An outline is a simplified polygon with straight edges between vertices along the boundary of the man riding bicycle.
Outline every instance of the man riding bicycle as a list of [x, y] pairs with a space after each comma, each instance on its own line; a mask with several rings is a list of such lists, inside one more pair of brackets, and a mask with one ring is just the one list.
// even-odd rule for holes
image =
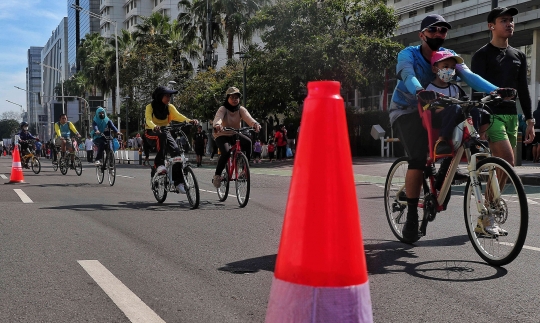
[[[61, 152], [65, 153], [67, 147], [71, 153], [74, 150], [70, 136], [70, 133], [73, 132], [80, 139], [80, 135], [75, 127], [72, 122], [67, 121], [67, 114], [61, 114], [60, 117], [59, 122], [55, 123], [55, 132], [56, 134], [55, 145], [61, 147]], [[53, 163], [57, 162], [56, 150], [53, 156]], [[71, 160], [71, 166], [73, 166], [74, 156], [72, 153]]]
[[97, 166], [101, 166], [101, 160], [103, 156], [103, 152], [105, 148], [106, 143], [106, 139], [102, 135], [102, 134], [107, 136], [111, 135], [111, 131], [118, 133], [118, 129], [114, 125], [112, 121], [106, 116], [106, 110], [102, 107], [98, 107], [92, 123], [93, 133], [93, 142], [98, 148], [95, 164]]
[[[223, 127], [231, 127], [237, 129], [241, 127], [242, 120], [259, 132], [260, 128], [260, 124], [254, 119], [251, 116], [246, 108], [240, 105], [240, 100], [241, 94], [238, 88], [234, 87], [230, 87], [226, 92], [226, 96], [224, 104], [218, 110], [213, 121], [214, 129], [214, 135], [215, 141], [221, 153], [220, 157], [218, 161], [213, 181], [213, 185], [218, 189], [221, 184], [221, 174], [225, 167], [229, 156], [227, 153], [229, 149], [235, 142], [234, 132], [228, 131], [222, 131]], [[251, 139], [244, 135], [240, 134], [240, 142], [242, 150], [246, 153], [246, 158], [250, 159], [251, 150], [252, 144]]]
[[[172, 157], [178, 156], [180, 153], [179, 147], [170, 132], [159, 129], [162, 127], [168, 126], [171, 121], [186, 122], [197, 125], [199, 120], [194, 119], [190, 119], [179, 113], [175, 106], [170, 103], [171, 95], [179, 93], [177, 91], [168, 89], [160, 85], [152, 94], [152, 102], [146, 106], [145, 114], [146, 124], [145, 137], [149, 144], [155, 144], [157, 152], [151, 172], [151, 178], [157, 172], [158, 174], [168, 172], [164, 164], [166, 149]], [[172, 170], [172, 178], [179, 193], [185, 194], [184, 179], [181, 173], [182, 167], [182, 163], [174, 163]]]

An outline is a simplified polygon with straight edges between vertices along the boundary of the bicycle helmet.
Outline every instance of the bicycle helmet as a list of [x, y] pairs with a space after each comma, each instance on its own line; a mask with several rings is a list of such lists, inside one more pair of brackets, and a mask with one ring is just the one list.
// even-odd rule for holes
[[23, 121], [20, 125], [20, 128], [22, 128], [29, 125], [28, 123]]

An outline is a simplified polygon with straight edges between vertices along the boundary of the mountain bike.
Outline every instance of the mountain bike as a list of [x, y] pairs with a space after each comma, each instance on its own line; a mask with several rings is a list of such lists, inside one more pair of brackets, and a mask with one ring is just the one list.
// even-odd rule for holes
[[[469, 177], [464, 189], [464, 217], [468, 236], [475, 250], [483, 260], [492, 265], [499, 266], [506, 265], [516, 258], [524, 245], [528, 226], [528, 206], [523, 185], [510, 164], [500, 158], [492, 156], [485, 142], [479, 139], [479, 135], [473, 125], [471, 110], [476, 107], [483, 108], [486, 103], [501, 101], [500, 97], [493, 94], [478, 101], [460, 100], [447, 97], [441, 97], [430, 105], [430, 108], [455, 104], [461, 105], [465, 120], [455, 128], [452, 140], [453, 146], [452, 160], [439, 191], [435, 187], [435, 162], [438, 157], [434, 151], [434, 142], [437, 137], [437, 130], [431, 128], [431, 109], [424, 111], [419, 104], [419, 109], [423, 124], [428, 131], [429, 153], [424, 171], [423, 190], [418, 206], [423, 212], [419, 212], [419, 236], [425, 236], [428, 222], [433, 221], [437, 213], [445, 210], [450, 196], [450, 185], [464, 153]], [[386, 216], [391, 229], [396, 238], [403, 242], [402, 228], [406, 220], [407, 206], [405, 187], [405, 176], [408, 164], [406, 156], [395, 160], [388, 173], [385, 185], [384, 196]], [[499, 234], [491, 235], [484, 230], [479, 221], [492, 216], [502, 230], [498, 230]]]
[[35, 174], [39, 174], [41, 169], [41, 164], [39, 158], [35, 155], [34, 146], [34, 140], [27, 140], [28, 143], [30, 148], [26, 149], [26, 152], [22, 152], [23, 154], [21, 158], [21, 161], [22, 167], [27, 168], [31, 168], [32, 170]]
[[[59, 168], [62, 175], [66, 175], [68, 171], [68, 169], [72, 169], [75, 170], [76, 174], [81, 177], [82, 171], [82, 164], [78, 156], [76, 156], [75, 151], [72, 152], [65, 152], [58, 160], [58, 168]], [[72, 155], [73, 157], [73, 162], [71, 159]]]
[[110, 186], [113, 186], [115, 182], [116, 172], [116, 167], [115, 160], [114, 151], [112, 146], [114, 138], [110, 134], [105, 136], [102, 132], [102, 136], [105, 140], [105, 144], [103, 154], [100, 165], [96, 165], [96, 175], [99, 185], [103, 182], [104, 178], [105, 170], [107, 170], [108, 180]]
[[[177, 163], [181, 163], [182, 167], [182, 171], [181, 172], [184, 179], [184, 185], [188, 201], [192, 209], [196, 209], [199, 205], [200, 199], [200, 193], [197, 179], [189, 162], [185, 155], [182, 145], [179, 144], [180, 156], [170, 157], [168, 151], [165, 152], [165, 166], [167, 170], [167, 174], [154, 174], [151, 180], [151, 187], [154, 195], [158, 203], [162, 203], [165, 201], [168, 192], [177, 192], [172, 175], [173, 166]], [[169, 131], [175, 139], [178, 137], [182, 136], [187, 139], [186, 135], [181, 128], [191, 124], [181, 123], [165, 127], [161, 127], [161, 131]]]
[[225, 201], [228, 197], [230, 181], [235, 181], [236, 196], [240, 207], [244, 207], [248, 204], [250, 192], [250, 171], [248, 159], [241, 149], [240, 140], [240, 134], [247, 131], [252, 131], [253, 127], [245, 127], [238, 129], [224, 126], [223, 131], [233, 131], [236, 139], [235, 143], [229, 150], [229, 155], [226, 166], [222, 172], [221, 177], [221, 184], [217, 191], [218, 197], [221, 202]]

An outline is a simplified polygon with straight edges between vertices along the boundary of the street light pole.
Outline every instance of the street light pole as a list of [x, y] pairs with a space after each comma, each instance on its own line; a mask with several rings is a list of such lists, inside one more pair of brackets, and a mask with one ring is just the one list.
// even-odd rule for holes
[[22, 105], [8, 100], [6, 98], [6, 101], [12, 104], [19, 106], [21, 109], [22, 114], [24, 114], [24, 110]]
[[[111, 23], [115, 26], [115, 41], [116, 63], [116, 109], [115, 113], [120, 115], [120, 105], [119, 82], [119, 70], [118, 47], [118, 35], [117, 22], [103, 17], [85, 9], [83, 7], [73, 4], [72, 3], [71, 8], [89, 15], [91, 17], [99, 19]], [[120, 116], [118, 119], [118, 127], [120, 130]]]
[[242, 103], [245, 108], [246, 105], [246, 99], [247, 95], [246, 90], [246, 71], [248, 60], [250, 57], [247, 53], [243, 52], [237, 52], [234, 54], [238, 54], [243, 66], [243, 92], [242, 99], [243, 99]]
[[61, 82], [62, 100], [62, 106], [63, 112], [65, 115], [66, 111], [65, 109], [64, 90], [63, 84], [64, 82], [64, 76], [61, 70], [57, 68], [45, 64], [40, 62], [33, 62], [45, 67], [46, 67], [54, 70], [60, 73]]

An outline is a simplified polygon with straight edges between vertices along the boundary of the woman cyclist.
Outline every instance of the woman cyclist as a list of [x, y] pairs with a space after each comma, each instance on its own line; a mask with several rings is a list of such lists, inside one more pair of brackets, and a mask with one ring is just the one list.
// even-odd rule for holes
[[[221, 174], [226, 165], [228, 157], [229, 147], [235, 144], [234, 132], [228, 131], [222, 131], [224, 127], [231, 127], [237, 129], [241, 127], [242, 120], [259, 132], [260, 128], [260, 124], [254, 119], [251, 116], [246, 108], [240, 105], [240, 100], [241, 94], [238, 88], [234, 87], [230, 87], [226, 92], [226, 96], [224, 104], [218, 110], [213, 121], [215, 142], [221, 153], [220, 157], [218, 161], [213, 181], [213, 185], [218, 189], [221, 184]], [[242, 149], [246, 154], [249, 161], [250, 158], [252, 143], [249, 137], [240, 134], [240, 143]]]
[[[160, 127], [164, 127], [169, 125], [171, 121], [175, 121], [182, 122], [186, 121], [192, 124], [198, 124], [198, 120], [194, 119], [190, 119], [179, 113], [175, 106], [170, 103], [172, 93], [177, 95], [178, 91], [168, 89], [160, 85], [152, 94], [153, 101], [146, 106], [145, 116], [146, 120], [146, 125], [145, 136], [149, 144], [155, 144], [157, 152], [151, 172], [152, 178], [156, 172], [161, 173], [166, 173], [168, 169], [164, 166], [165, 154], [167, 149], [172, 157], [178, 156], [180, 152], [177, 144], [170, 132], [161, 130]], [[174, 163], [172, 170], [172, 178], [177, 189], [178, 193], [185, 194], [184, 181], [181, 173], [182, 167], [181, 163]]]
[[105, 109], [102, 107], [98, 107], [92, 123], [93, 133], [93, 143], [98, 147], [95, 164], [97, 166], [101, 165], [101, 161], [106, 143], [106, 139], [101, 135], [111, 135], [110, 132], [111, 131], [118, 133], [118, 129], [114, 125], [112, 121], [107, 117]]

